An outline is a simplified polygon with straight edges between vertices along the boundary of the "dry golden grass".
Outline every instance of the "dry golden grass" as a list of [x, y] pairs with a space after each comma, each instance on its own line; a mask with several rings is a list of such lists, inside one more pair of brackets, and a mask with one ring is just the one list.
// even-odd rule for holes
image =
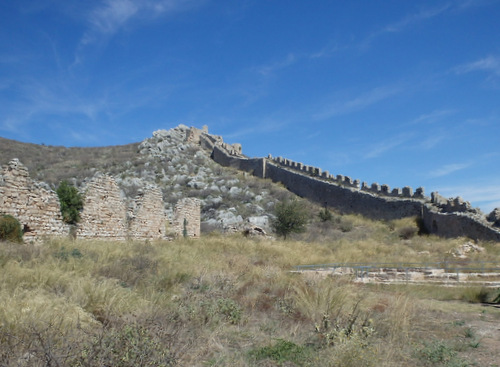
[[[344, 239], [322, 242], [254, 240], [237, 235], [227, 237], [211, 236], [196, 240], [180, 240], [172, 242], [118, 242], [49, 240], [37, 246], [0, 243], [0, 365], [18, 365], [23, 358], [33, 365], [63, 365], [86, 366], [96, 365], [207, 366], [331, 366], [428, 365], [426, 361], [414, 354], [423, 332], [438, 336], [421, 316], [439, 314], [442, 322], [448, 314], [437, 300], [427, 306], [426, 299], [461, 299], [470, 289], [458, 290], [459, 295], [434, 288], [368, 286], [356, 285], [344, 279], [306, 277], [289, 271], [296, 265], [348, 261], [357, 262], [376, 261], [393, 262], [423, 259], [418, 253], [424, 247], [430, 252], [423, 257], [428, 260], [440, 260], [452, 248], [463, 241], [414, 236], [409, 239], [401, 239], [397, 233], [398, 226], [406, 227], [408, 223], [375, 223], [356, 217], [348, 218], [354, 226], [374, 234], [373, 238]], [[477, 256], [483, 258], [494, 258], [495, 246], [489, 245], [491, 250]], [[449, 328], [449, 333], [463, 333], [461, 329]]]

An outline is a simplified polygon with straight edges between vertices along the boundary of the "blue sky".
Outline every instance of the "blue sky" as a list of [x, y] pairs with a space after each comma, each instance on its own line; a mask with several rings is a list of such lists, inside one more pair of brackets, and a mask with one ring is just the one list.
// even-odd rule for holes
[[500, 203], [500, 0], [391, 1], [201, 0], [18, 0], [0, 2], [0, 136], [20, 141], [69, 146], [103, 146], [142, 141], [158, 129], [168, 129], [181, 123], [199, 127], [208, 125], [211, 133], [222, 135], [227, 142], [242, 142], [244, 153], [251, 156], [281, 156], [368, 182], [377, 182], [391, 187], [424, 186], [427, 194], [435, 190], [448, 197], [459, 195], [488, 212]]

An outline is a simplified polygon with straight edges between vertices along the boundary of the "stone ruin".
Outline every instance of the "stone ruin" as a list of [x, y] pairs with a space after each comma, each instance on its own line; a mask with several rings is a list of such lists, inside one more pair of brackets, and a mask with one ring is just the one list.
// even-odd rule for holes
[[196, 238], [200, 237], [200, 200], [195, 198], [185, 198], [180, 200], [179, 200], [175, 206], [172, 224], [173, 231], [179, 236], [190, 237]]
[[[146, 185], [133, 201], [126, 199], [112, 176], [98, 174], [82, 189], [84, 203], [80, 221], [73, 232], [77, 238], [90, 239], [122, 240], [131, 239], [168, 239], [166, 231], [167, 220], [161, 189], [154, 185]], [[19, 220], [24, 229], [26, 239], [37, 240], [45, 236], [66, 236], [70, 234], [71, 227], [63, 222], [57, 194], [46, 184], [35, 182], [30, 178], [27, 168], [15, 159], [4, 166], [0, 179], [0, 214], [9, 214]], [[200, 202], [196, 199], [183, 199], [176, 205], [171, 234], [177, 236], [200, 237]]]
[[69, 228], [62, 220], [59, 201], [57, 194], [46, 185], [33, 181], [30, 177], [27, 168], [20, 163], [18, 159], [14, 159], [4, 166], [0, 178], [0, 214], [6, 214], [11, 215], [17, 219], [23, 227], [25, 239], [33, 239], [44, 235], [55, 236], [63, 235], [68, 233]]
[[90, 182], [84, 190], [84, 203], [80, 221], [77, 227], [77, 238], [98, 238], [118, 240], [124, 240], [128, 237], [127, 222], [127, 213], [125, 201], [121, 197], [120, 190], [114, 179], [107, 175], [96, 175]]

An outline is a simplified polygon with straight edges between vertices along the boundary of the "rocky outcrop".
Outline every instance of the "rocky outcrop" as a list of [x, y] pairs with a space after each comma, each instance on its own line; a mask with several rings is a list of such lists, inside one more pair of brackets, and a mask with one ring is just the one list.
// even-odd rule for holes
[[497, 226], [495, 227], [500, 227], [500, 208], [496, 208], [487, 216], [487, 220], [493, 224], [491, 225]]

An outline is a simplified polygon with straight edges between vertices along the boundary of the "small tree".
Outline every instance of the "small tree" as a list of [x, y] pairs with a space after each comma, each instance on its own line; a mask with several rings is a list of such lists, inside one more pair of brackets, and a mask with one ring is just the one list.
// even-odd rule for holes
[[0, 215], [0, 241], [6, 241], [22, 243], [22, 239], [23, 233], [22, 227], [20, 223], [17, 219], [10, 215]]
[[309, 214], [304, 205], [299, 200], [292, 200], [290, 201], [286, 201], [280, 202], [276, 205], [275, 212], [276, 217], [272, 224], [274, 230], [277, 235], [282, 237], [285, 239], [291, 233], [300, 233], [305, 231]]
[[76, 224], [80, 219], [80, 212], [83, 208], [83, 200], [80, 194], [76, 188], [68, 183], [68, 181], [62, 181], [59, 186], [57, 190], [57, 194], [59, 198], [62, 216], [64, 221], [69, 224]]

